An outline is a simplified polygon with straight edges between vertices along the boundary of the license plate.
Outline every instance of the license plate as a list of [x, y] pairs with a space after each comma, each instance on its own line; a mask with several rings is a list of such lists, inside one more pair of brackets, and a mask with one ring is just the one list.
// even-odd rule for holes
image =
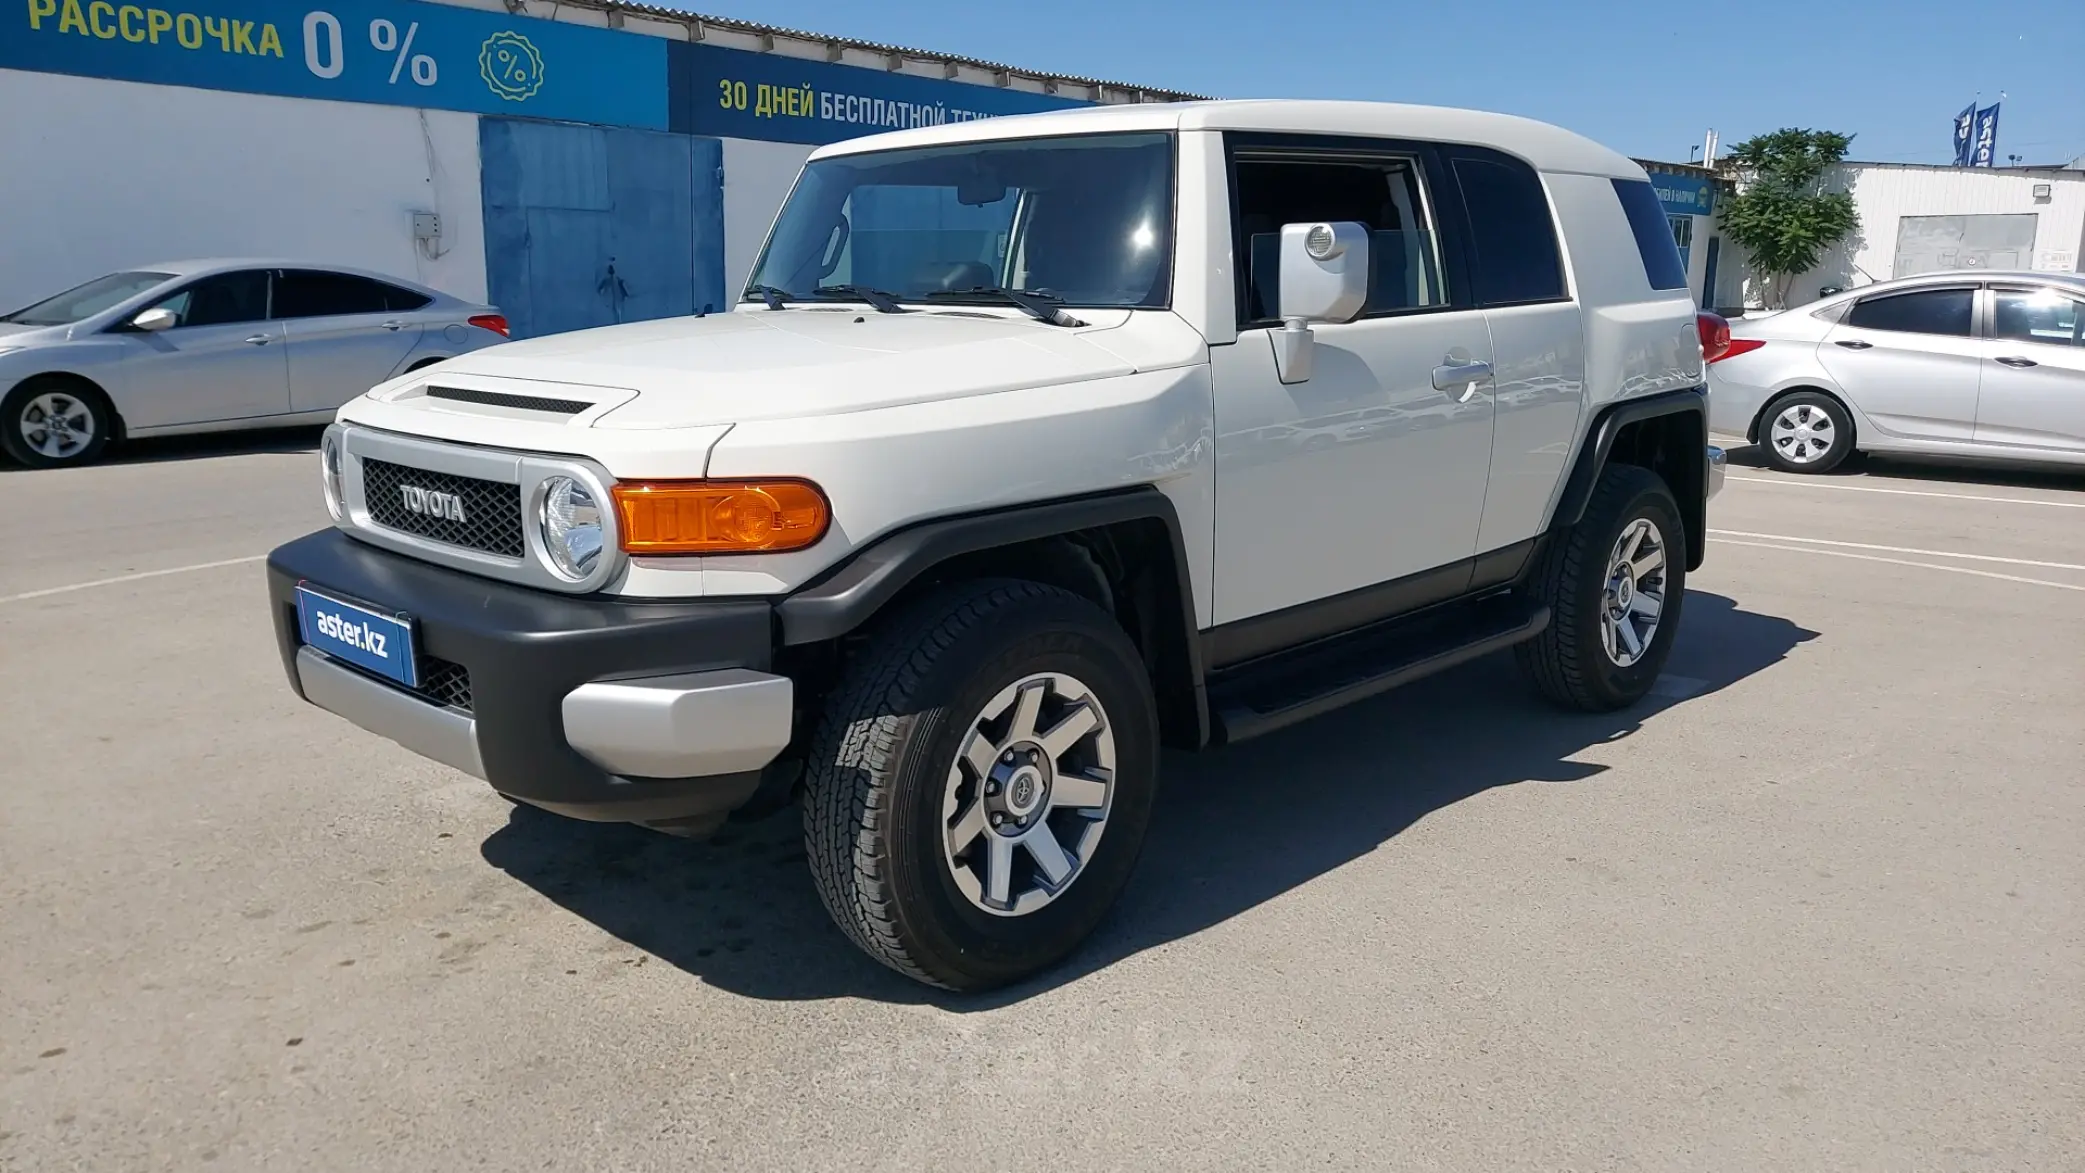
[[296, 590], [301, 635], [304, 643], [321, 652], [397, 682], [409, 688], [418, 686], [411, 618], [401, 613], [388, 614], [341, 600], [299, 584]]

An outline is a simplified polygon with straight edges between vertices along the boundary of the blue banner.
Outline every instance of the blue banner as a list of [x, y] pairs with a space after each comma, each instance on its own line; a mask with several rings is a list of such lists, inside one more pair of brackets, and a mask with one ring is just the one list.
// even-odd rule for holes
[[1649, 179], [1661, 203], [1668, 215], [1708, 216], [1713, 214], [1715, 191], [1714, 182], [1705, 178], [1650, 171]]
[[821, 145], [866, 134], [1013, 114], [1042, 112], [1091, 105], [1087, 100], [895, 73], [688, 42], [670, 42], [670, 73], [673, 96], [672, 130], [691, 134]]
[[661, 129], [668, 127], [667, 43], [664, 39], [409, 0], [324, 0], [321, 8], [261, 0], [13, 0], [0, 18], [0, 68], [305, 98], [340, 100]]
[[1991, 168], [1995, 166], [1997, 130], [2000, 105], [1995, 102], [1992, 106], [1978, 110], [1975, 116], [1975, 134], [1971, 166]]
[[1954, 166], [1970, 166], [1973, 150], [1976, 105], [1972, 103], [1954, 118], [1953, 137], [1955, 157]]

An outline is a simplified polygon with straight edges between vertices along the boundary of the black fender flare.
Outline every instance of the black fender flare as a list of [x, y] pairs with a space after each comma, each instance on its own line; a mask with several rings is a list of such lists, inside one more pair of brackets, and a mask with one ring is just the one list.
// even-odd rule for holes
[[1171, 568], [1171, 582], [1157, 585], [1176, 592], [1181, 621], [1179, 633], [1150, 632], [1161, 644], [1157, 655], [1175, 660], [1175, 679], [1152, 681], [1165, 710], [1168, 683], [1184, 687], [1192, 711], [1179, 711], [1176, 717], [1199, 743], [1207, 743], [1208, 718], [1201, 644], [1188, 561], [1179, 518], [1171, 499], [1152, 485], [932, 519], [898, 529], [873, 540], [775, 606], [783, 646], [825, 643], [853, 633], [921, 576], [957, 557], [1129, 522], [1156, 522], [1163, 527], [1170, 549], [1160, 552]]
[[1698, 386], [1612, 403], [1600, 410], [1568, 476], [1552, 516], [1550, 531], [1554, 532], [1575, 525], [1582, 517], [1597, 480], [1608, 462], [1617, 437], [1629, 425], [1650, 419], [1683, 414], [1695, 416], [1699, 432], [1701, 452], [1686, 456], [1699, 477], [1699, 485], [1674, 487], [1680, 497], [1687, 531], [1689, 570], [1698, 568], [1705, 557], [1706, 537], [1705, 526], [1709, 471], [1707, 453], [1707, 386]]

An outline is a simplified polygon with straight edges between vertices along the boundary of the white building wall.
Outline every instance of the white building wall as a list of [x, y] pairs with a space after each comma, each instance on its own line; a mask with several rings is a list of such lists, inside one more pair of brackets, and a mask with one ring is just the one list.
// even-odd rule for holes
[[[0, 70], [0, 109], [18, 113], [0, 122], [0, 305], [11, 310], [108, 271], [166, 260], [221, 256], [267, 256], [356, 265], [412, 279], [463, 298], [483, 299], [486, 289], [476, 115], [275, 97]], [[417, 249], [410, 230], [413, 211], [435, 211], [444, 225], [438, 260]]]
[[[2063, 172], [2013, 172], [1967, 169], [1864, 165], [1849, 169], [1848, 184], [1863, 220], [1860, 245], [1851, 258], [1856, 266], [1879, 279], [1908, 275], [1892, 273], [1900, 217], [1909, 216], [2008, 214], [2037, 214], [2034, 268], [2077, 270], [2081, 237], [2085, 235], [2085, 176], [2064, 177]], [[2042, 184], [2050, 187], [2050, 199], [2036, 201], [2032, 191]]]
[[814, 148], [810, 145], [726, 138], [722, 141], [722, 166], [724, 174], [722, 196], [725, 239], [725, 298], [734, 302], [747, 283], [759, 249], [802, 164]]
[[[1894, 272], [1900, 220], [1908, 216], [2031, 214], [2038, 216], [2031, 268], [2062, 271], [2085, 271], [2085, 175], [2056, 169], [2021, 171], [1880, 164], [1850, 164], [1842, 168], [1842, 187], [1853, 195], [1861, 224], [1855, 235], [1827, 254], [1818, 267], [1794, 280], [1788, 296], [1791, 305], [1814, 299], [1824, 286], [1852, 287], [1908, 275]], [[1761, 280], [1747, 272], [1741, 255], [1726, 240], [1723, 271], [1731, 276], [1718, 281], [1730, 292], [1741, 275], [1746, 304], [1759, 306], [1763, 291]], [[2037, 201], [2033, 191], [2046, 184], [2050, 197]]]

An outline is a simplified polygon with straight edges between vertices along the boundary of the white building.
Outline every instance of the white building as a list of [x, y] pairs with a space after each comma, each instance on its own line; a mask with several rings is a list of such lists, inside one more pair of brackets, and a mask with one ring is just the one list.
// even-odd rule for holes
[[0, 108], [18, 113], [0, 123], [0, 306], [17, 307], [112, 270], [186, 257], [266, 255], [362, 265], [502, 306], [519, 336], [717, 308], [744, 283], [771, 218], [812, 146], [882, 129], [1100, 103], [1177, 100], [1188, 96], [609, 0], [316, 0], [313, 6], [231, 5], [254, 20], [222, 18], [177, 3], [20, 0], [0, 9]]
[[[1795, 278], [1787, 298], [1790, 305], [1814, 299], [1823, 289], [1846, 288], [1927, 272], [1956, 269], [2079, 271], [2085, 254], [2085, 172], [2062, 167], [1993, 169], [1909, 164], [1850, 163], [1840, 167], [1835, 186], [1852, 194], [1860, 221], [1855, 233], [1828, 253], [1814, 269]], [[1715, 305], [1758, 309], [1765, 305], [1763, 281], [1735, 256], [1724, 263]]]

